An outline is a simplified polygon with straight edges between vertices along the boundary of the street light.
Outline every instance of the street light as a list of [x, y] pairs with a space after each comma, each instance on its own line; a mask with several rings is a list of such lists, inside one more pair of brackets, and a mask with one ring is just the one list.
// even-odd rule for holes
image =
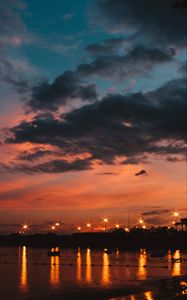
[[105, 232], [106, 232], [106, 226], [108, 222], [108, 218], [105, 218], [103, 219]]
[[173, 215], [175, 217], [179, 217], [179, 212], [174, 212]]
[[52, 225], [51, 228], [53, 230], [55, 230], [56, 229], [54, 225]]
[[55, 226], [60, 226], [60, 224], [61, 223], [57, 222], [56, 221]]
[[144, 222], [144, 221], [141, 217], [138, 222], [140, 223], [138, 224], [143, 224]]
[[121, 227], [119, 226], [121, 225], [117, 224], [115, 225], [116, 229], [119, 229]]
[[26, 224], [25, 224], [22, 226], [24, 230], [27, 230], [28, 229], [28, 225]]
[[81, 231], [81, 227], [79, 225], [77, 228], [78, 231]]

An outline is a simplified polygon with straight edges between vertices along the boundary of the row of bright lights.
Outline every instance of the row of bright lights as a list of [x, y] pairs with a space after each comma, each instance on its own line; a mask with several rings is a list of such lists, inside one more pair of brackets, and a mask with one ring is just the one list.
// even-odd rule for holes
[[[145, 222], [141, 217], [138, 221], [138, 223], [143, 227], [141, 228], [145, 229], [147, 228], [145, 224]], [[51, 230], [55, 230], [61, 225], [59, 224], [61, 223], [57, 222], [51, 226]], [[109, 221], [109, 219], [107, 218], [103, 218], [103, 223], [105, 223], [105, 228], [102, 229], [105, 230], [106, 230], [106, 225]], [[22, 229], [26, 231], [27, 230], [29, 229], [29, 225], [28, 224], [24, 224], [23, 226], [22, 224]], [[173, 217], [179, 217], [179, 213], [178, 212], [174, 212], [173, 215]], [[92, 226], [92, 224], [91, 223], [87, 223], [86, 226], [87, 228], [91, 228]], [[120, 224], [116, 224], [115, 227], [117, 229], [121, 228], [120, 227]], [[82, 228], [79, 225], [77, 228], [78, 231], [81, 231]], [[125, 231], [128, 232], [129, 232], [129, 230], [126, 226]], [[173, 221], [172, 223], [174, 226], [175, 222], [175, 221]]]
[[[58, 226], [59, 228], [60, 224], [58, 221], [56, 224], [55, 222], [55, 224], [51, 226], [51, 230], [56, 230]], [[29, 225], [25, 224], [23, 226], [22, 224], [22, 229], [25, 230], [25, 231], [29, 229]], [[86, 226], [87, 228], [91, 228], [92, 226], [92, 224], [91, 223], [87, 223]], [[118, 229], [121, 227], [119, 226], [121, 225], [117, 224], [115, 225], [116, 229]], [[77, 228], [78, 231], [81, 231], [82, 228], [79, 226]], [[103, 222], [107, 223], [108, 221], [108, 219], [104, 219]], [[126, 226], [125, 231], [129, 231], [129, 230]]]
[[[59, 223], [55, 223], [55, 225], [52, 225], [51, 228], [53, 230], [55, 230], [57, 225], [58, 226], [61, 224]], [[86, 226], [87, 228], [91, 228], [92, 226], [92, 224], [91, 223], [87, 223]], [[104, 218], [103, 221], [104, 223], [108, 223], [110, 221], [106, 218]], [[119, 226], [121, 225], [117, 224], [115, 225], [116, 229], [118, 229], [121, 227]], [[78, 231], [81, 231], [82, 228], [79, 226], [77, 228]], [[125, 228], [126, 232], [128, 230], [129, 232], [129, 229], [127, 228]], [[103, 229], [107, 229], [105, 228], [107, 227], [103, 228]]]

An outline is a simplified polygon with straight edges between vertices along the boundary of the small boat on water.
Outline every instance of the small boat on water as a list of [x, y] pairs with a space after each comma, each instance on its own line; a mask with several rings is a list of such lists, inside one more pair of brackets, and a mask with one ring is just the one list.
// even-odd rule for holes
[[113, 251], [106, 248], [104, 249], [104, 253], [109, 254], [113, 253], [111, 252]]
[[60, 256], [60, 252], [58, 247], [52, 247], [54, 248], [50, 248], [52, 249], [48, 251], [47, 255], [50, 256]]
[[171, 260], [172, 264], [177, 263], [181, 263], [182, 261], [182, 257], [176, 258], [172, 257]]

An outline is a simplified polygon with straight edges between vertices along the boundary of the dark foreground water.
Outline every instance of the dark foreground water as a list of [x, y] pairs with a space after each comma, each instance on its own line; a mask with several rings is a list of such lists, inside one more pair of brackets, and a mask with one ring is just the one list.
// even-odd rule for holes
[[[148, 252], [143, 249], [137, 252], [121, 252], [117, 250], [109, 255], [100, 250], [84, 249], [71, 250], [73, 249], [66, 249], [62, 251], [60, 257], [47, 257], [47, 249], [38, 249], [26, 248], [25, 246], [17, 248], [8, 248], [4, 247], [0, 248], [0, 299], [5, 300], [40, 299], [44, 300], [53, 299], [90, 299], [137, 300], [142, 299], [147, 300], [166, 299], [166, 295], [162, 296], [158, 296], [155, 287], [159, 279], [175, 276], [185, 275], [187, 268], [187, 253], [182, 253], [178, 250], [173, 253], [169, 251], [165, 257], [161, 258], [151, 258]], [[172, 264], [171, 259], [171, 254], [176, 258], [182, 256], [184, 261]], [[171, 297], [169, 299], [175, 299]]]

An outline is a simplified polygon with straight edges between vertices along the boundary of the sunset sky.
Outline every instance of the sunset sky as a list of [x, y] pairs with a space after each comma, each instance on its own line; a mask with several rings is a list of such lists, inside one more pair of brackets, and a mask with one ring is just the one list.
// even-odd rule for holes
[[1, 160], [0, 165], [0, 231], [17, 229], [19, 224], [28, 223], [43, 228], [57, 219], [68, 226], [72, 224], [84, 224], [89, 221], [99, 228], [103, 217], [109, 218], [111, 224], [126, 224], [129, 215], [133, 225], [141, 215], [149, 225], [171, 224], [173, 212], [177, 210], [181, 216], [185, 216], [186, 188], [186, 171], [185, 148], [187, 122], [186, 35], [186, 10], [174, 7], [172, 0], [50, 0], [8, 0], [0, 2], [0, 130], [1, 134], [0, 143]]

